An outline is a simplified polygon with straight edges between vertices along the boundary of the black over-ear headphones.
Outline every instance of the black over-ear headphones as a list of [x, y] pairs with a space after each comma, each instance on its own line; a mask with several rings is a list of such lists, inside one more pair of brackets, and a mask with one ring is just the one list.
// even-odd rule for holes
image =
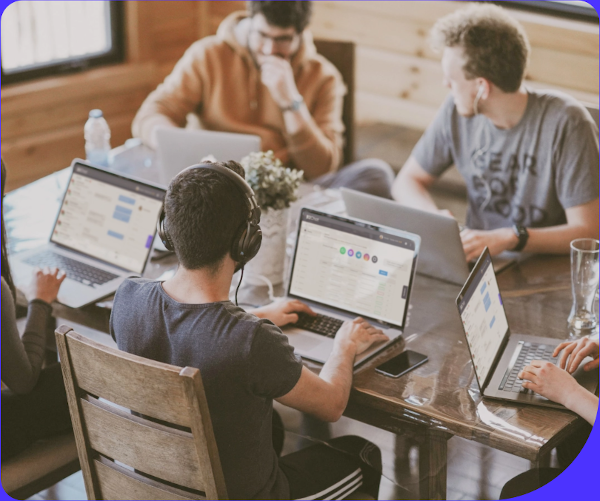
[[[261, 210], [256, 201], [255, 195], [252, 189], [245, 179], [230, 169], [225, 167], [209, 163], [205, 163], [188, 167], [183, 172], [195, 169], [208, 169], [223, 174], [232, 181], [243, 194], [248, 204], [249, 213], [246, 220], [239, 228], [234, 235], [230, 251], [232, 259], [238, 263], [237, 269], [241, 269], [245, 264], [256, 256], [261, 246], [262, 240], [262, 232], [259, 225], [261, 214]], [[166, 221], [166, 213], [163, 205], [158, 224], [158, 234], [164, 246], [170, 251], [174, 251], [174, 245], [168, 231], [168, 224]]]

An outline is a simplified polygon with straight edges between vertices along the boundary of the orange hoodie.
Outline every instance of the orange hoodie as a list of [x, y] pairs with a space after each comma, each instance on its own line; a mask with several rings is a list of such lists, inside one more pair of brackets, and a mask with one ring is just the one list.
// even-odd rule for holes
[[313, 178], [339, 168], [341, 159], [344, 127], [341, 119], [345, 86], [337, 69], [328, 61], [317, 53], [310, 32], [304, 31], [301, 47], [291, 60], [297, 87], [305, 102], [313, 120], [297, 133], [291, 136], [286, 132], [282, 113], [261, 80], [260, 73], [246, 46], [240, 45], [235, 36], [234, 28], [241, 19], [248, 17], [246, 13], [237, 12], [230, 15], [222, 22], [216, 35], [199, 40], [190, 47], [161, 85], [147, 97], [133, 121], [133, 135], [154, 148], [153, 133], [156, 126], [170, 126], [185, 127], [188, 113], [195, 113], [204, 129], [240, 133], [255, 134], [261, 137], [263, 151], [272, 150], [283, 163], [311, 173]]

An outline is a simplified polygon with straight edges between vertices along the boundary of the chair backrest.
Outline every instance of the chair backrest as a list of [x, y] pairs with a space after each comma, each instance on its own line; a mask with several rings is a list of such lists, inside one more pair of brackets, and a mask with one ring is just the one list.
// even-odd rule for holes
[[343, 155], [343, 166], [347, 165], [354, 161], [355, 153], [354, 109], [355, 77], [355, 46], [354, 42], [327, 40], [315, 40], [314, 42], [318, 52], [332, 63], [338, 70], [341, 74], [347, 88], [347, 93], [344, 100], [343, 114], [342, 118], [345, 128], [345, 137]]
[[190, 368], [183, 369], [134, 356], [99, 344], [76, 333], [70, 327], [62, 326], [56, 331], [56, 335], [76, 441], [88, 499], [157, 499], [172, 500], [195, 499], [227, 499], [226, 489], [203, 386], [199, 370]]

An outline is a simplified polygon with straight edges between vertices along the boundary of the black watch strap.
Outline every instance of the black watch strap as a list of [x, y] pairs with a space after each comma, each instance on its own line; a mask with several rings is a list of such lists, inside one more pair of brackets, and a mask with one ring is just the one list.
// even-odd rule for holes
[[513, 230], [519, 241], [517, 245], [513, 250], [518, 252], [523, 250], [526, 246], [529, 238], [529, 233], [527, 229], [523, 226], [518, 225], [514, 225]]

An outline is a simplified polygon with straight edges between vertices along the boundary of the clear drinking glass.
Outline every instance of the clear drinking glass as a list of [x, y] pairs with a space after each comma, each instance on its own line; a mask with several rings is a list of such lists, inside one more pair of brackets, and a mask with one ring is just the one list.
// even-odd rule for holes
[[599, 253], [600, 245], [598, 240], [592, 239], [579, 239], [571, 242], [571, 263], [573, 306], [568, 321], [569, 331], [586, 331], [595, 329], [598, 325], [598, 313], [595, 300], [599, 286]]

